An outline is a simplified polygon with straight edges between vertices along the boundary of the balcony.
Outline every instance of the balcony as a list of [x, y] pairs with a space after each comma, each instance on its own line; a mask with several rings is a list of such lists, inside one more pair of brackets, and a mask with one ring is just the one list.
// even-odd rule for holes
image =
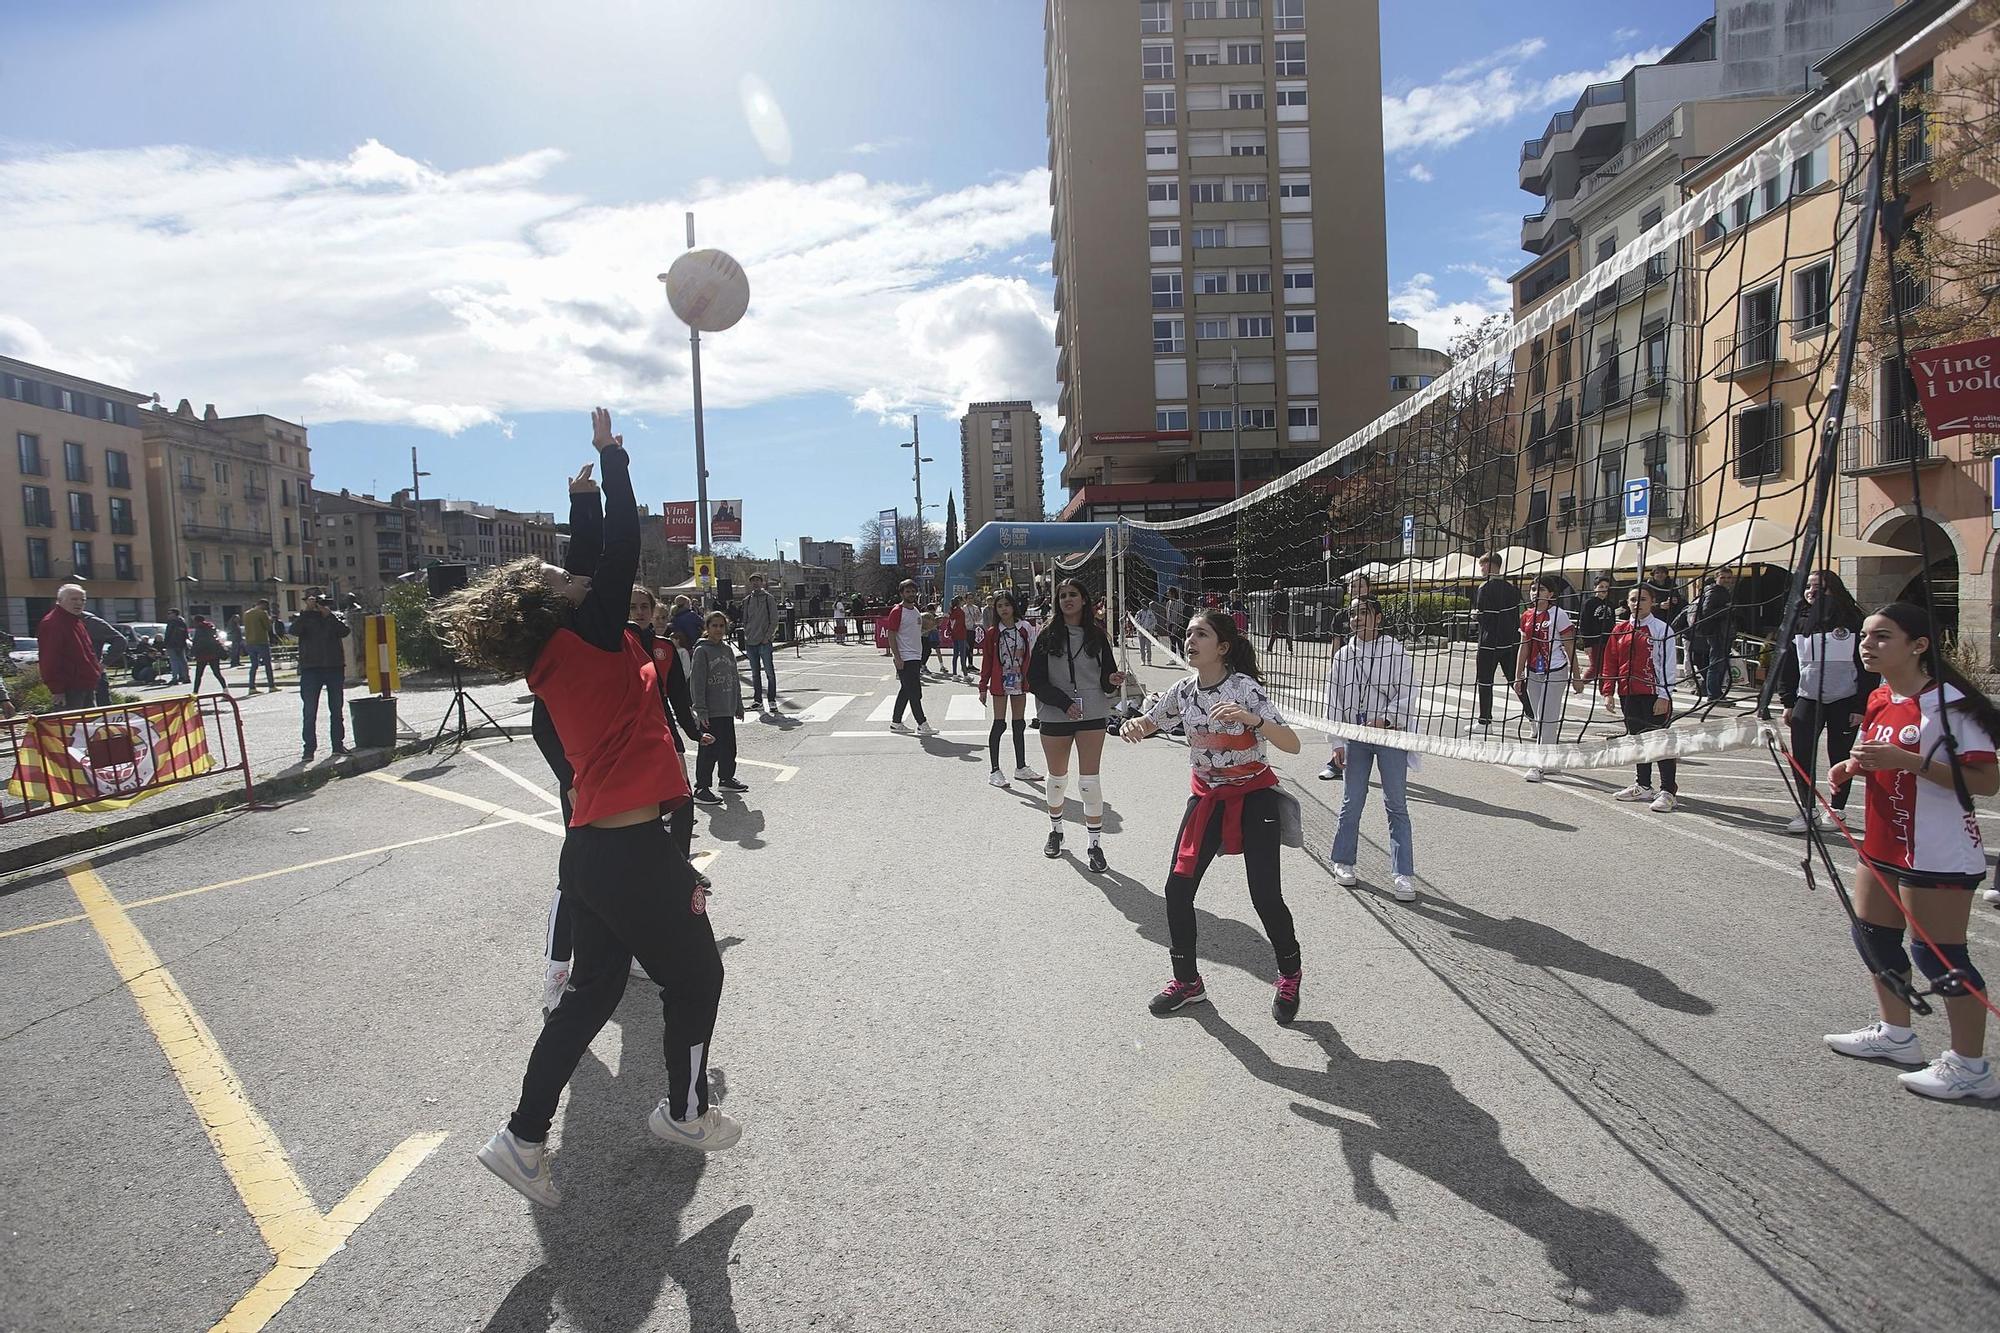
[[114, 489], [128, 490], [132, 488], [131, 477], [129, 471], [123, 470], [115, 470], [107, 473], [107, 486]]
[[145, 571], [144, 566], [133, 564], [121, 570], [115, 566], [108, 576], [109, 581], [117, 583], [143, 583], [145, 578]]
[[20, 461], [19, 471], [26, 476], [47, 476], [45, 461], [38, 457]]
[[1530, 469], [1539, 469], [1574, 457], [1574, 443], [1572, 426], [1564, 425], [1551, 430], [1548, 434], [1531, 442], [1528, 452]]
[[94, 469], [88, 464], [71, 465], [66, 463], [65, 468], [65, 478], [68, 482], [80, 484], [90, 484], [94, 479]]
[[109, 532], [113, 535], [136, 536], [136, 524], [135, 519], [129, 516], [122, 518], [114, 516], [110, 519]]
[[267, 531], [187, 523], [182, 528], [184, 536], [189, 539], [241, 545], [256, 546], [268, 549], [272, 546], [272, 535]]
[[1716, 340], [1713, 379], [1726, 381], [1759, 371], [1770, 371], [1782, 363], [1778, 324], [1772, 323], [1752, 326]]
[[1936, 465], [1947, 461], [1920, 428], [1913, 430], [1910, 422], [1898, 419], [1885, 422], [1853, 425], [1843, 430], [1842, 472], [1849, 475], [1863, 475], [1908, 467], [1913, 461], [1920, 466]]
[[1261, 128], [1267, 124], [1267, 110], [1259, 108], [1226, 108], [1219, 108], [1190, 110], [1187, 114], [1189, 127], [1195, 129]]
[[1615, 81], [1587, 86], [1572, 108], [1555, 113], [1540, 138], [1523, 143], [1519, 169], [1521, 187], [1539, 193], [1543, 175], [1553, 156], [1564, 151], [1581, 150], [1609, 156], [1622, 136], [1627, 118], [1623, 82]]
[[181, 490], [191, 492], [205, 492], [208, 488], [207, 482], [202, 478], [188, 474], [182, 474], [177, 479], [177, 484]]
[[1585, 382], [1582, 412], [1587, 417], [1623, 406], [1638, 407], [1652, 401], [1664, 399], [1667, 395], [1668, 377], [1663, 369], [1648, 367], [1630, 374], [1595, 376]]
[[1271, 212], [1268, 200], [1246, 201], [1223, 200], [1212, 202], [1194, 202], [1191, 206], [1191, 216], [1194, 221], [1257, 220], [1267, 219]]
[[26, 526], [52, 529], [55, 525], [52, 508], [27, 508], [24, 512], [24, 521]]
[[87, 510], [79, 513], [73, 511], [69, 516], [69, 529], [73, 532], [94, 532], [98, 530], [98, 524], [95, 512]]
[[248, 502], [254, 504], [262, 504], [268, 501], [269, 497], [268, 489], [251, 484], [246, 483], [242, 492], [244, 499]]

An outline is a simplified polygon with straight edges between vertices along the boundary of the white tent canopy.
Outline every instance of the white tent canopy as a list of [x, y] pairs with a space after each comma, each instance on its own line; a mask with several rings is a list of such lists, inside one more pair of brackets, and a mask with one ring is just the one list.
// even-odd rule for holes
[[1548, 563], [1552, 558], [1548, 553], [1532, 548], [1517, 545], [1503, 548], [1494, 553], [1501, 558], [1503, 575], [1530, 574], [1538, 573], [1547, 568], [1555, 568]]
[[[1747, 563], [1789, 565], [1797, 558], [1799, 535], [1792, 527], [1763, 518], [1750, 518], [1648, 554], [1648, 563], [1677, 568], [1713, 569]], [[1832, 533], [1823, 533], [1820, 545], [1820, 559], [1910, 557], [1911, 552]]]
[[1411, 576], [1418, 582], [1450, 582], [1469, 581], [1479, 576], [1478, 563], [1470, 556], [1459, 553], [1454, 553], [1418, 565]]
[[[1601, 571], [1634, 570], [1640, 557], [1642, 542], [1622, 537], [1606, 541], [1567, 555], [1553, 565], [1556, 569], [1566, 572], [1592, 573]], [[1652, 543], [1646, 554], [1651, 557], [1665, 548], [1662, 543]], [[1657, 558], [1647, 560], [1648, 565], [1658, 563]]]
[[1381, 561], [1373, 561], [1353, 569], [1344, 577], [1350, 579], [1356, 576], [1360, 576], [1373, 580], [1386, 577], [1393, 568], [1389, 563]]

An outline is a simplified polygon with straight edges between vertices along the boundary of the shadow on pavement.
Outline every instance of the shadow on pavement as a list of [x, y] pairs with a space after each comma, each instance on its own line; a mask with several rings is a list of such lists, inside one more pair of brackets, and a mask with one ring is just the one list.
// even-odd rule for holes
[[[1410, 801], [1436, 805], [1475, 815], [1524, 822], [1549, 831], [1576, 832], [1578, 826], [1554, 819], [1535, 811], [1514, 807], [1503, 807], [1482, 802], [1462, 794], [1411, 782], [1407, 784], [1407, 796]], [[1330, 807], [1337, 822], [1340, 803], [1336, 798]], [[1371, 807], [1380, 801], [1379, 786], [1371, 795]], [[1339, 783], [1330, 784], [1338, 795]]]
[[704, 828], [709, 836], [719, 841], [732, 843], [747, 850], [754, 850], [767, 845], [762, 835], [766, 827], [766, 817], [762, 811], [746, 804], [740, 796], [727, 793], [723, 805], [702, 807], [710, 812]]
[[[1197, 907], [1197, 957], [1202, 960], [1239, 969], [1265, 982], [1275, 980], [1276, 966], [1272, 948], [1257, 925], [1231, 917], [1219, 916]], [[1169, 936], [1165, 897], [1115, 869], [1097, 876], [1079, 868], [1079, 874], [1094, 885], [1133, 924], [1142, 939], [1158, 948], [1163, 976], [1168, 967]]]
[[1326, 1054], [1324, 1072], [1279, 1064], [1206, 1004], [1194, 1016], [1253, 1076], [1312, 1102], [1292, 1104], [1292, 1111], [1311, 1123], [1337, 1129], [1358, 1202], [1395, 1218], [1396, 1205], [1376, 1179], [1375, 1160], [1382, 1157], [1421, 1175], [1544, 1246], [1550, 1266], [1576, 1289], [1562, 1299], [1584, 1313], [1607, 1314], [1626, 1309], [1656, 1317], [1672, 1315], [1685, 1305], [1685, 1292], [1659, 1265], [1657, 1249], [1614, 1213], [1575, 1205], [1553, 1192], [1507, 1151], [1496, 1119], [1457, 1089], [1443, 1069], [1407, 1059], [1369, 1060], [1354, 1054], [1330, 1023], [1313, 1020], [1297, 1022], [1293, 1030], [1311, 1037]]

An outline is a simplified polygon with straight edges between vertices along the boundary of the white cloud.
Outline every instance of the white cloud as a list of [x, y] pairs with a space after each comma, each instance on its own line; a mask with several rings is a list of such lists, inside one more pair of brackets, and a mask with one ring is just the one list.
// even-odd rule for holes
[[1428, 183], [1434, 180], [1434, 174], [1424, 163], [1411, 163], [1406, 173], [1409, 179], [1422, 183]]
[[1640, 30], [1632, 27], [1620, 27], [1613, 32], [1612, 41], [1616, 44], [1625, 45], [1637, 40], [1642, 34]]
[[1415, 273], [1389, 296], [1389, 313], [1391, 318], [1416, 327], [1423, 347], [1446, 351], [1453, 339], [1494, 314], [1504, 315], [1511, 311], [1511, 288], [1498, 270], [1476, 265], [1453, 265], [1449, 271], [1472, 273], [1480, 278], [1476, 293], [1447, 300], [1439, 295], [1436, 278], [1428, 272]]
[[850, 155], [867, 156], [888, 152], [907, 145], [911, 140], [903, 136], [894, 136], [878, 141], [864, 141], [852, 145], [846, 150]]
[[[683, 210], [697, 209], [703, 242], [731, 250], [750, 272], [752, 303], [744, 322], [706, 343], [703, 387], [709, 404], [730, 408], [821, 391], [890, 409], [954, 409], [972, 397], [1054, 397], [1052, 317], [1045, 288], [984, 273], [1048, 234], [1048, 175], [1038, 168], [947, 193], [844, 173], [809, 182], [775, 177], [699, 186], [691, 197], [599, 205], [553, 191], [544, 180], [561, 155], [548, 150], [461, 171], [438, 170], [370, 140], [344, 159], [280, 161], [208, 154], [181, 147], [45, 154], [0, 161], [0, 251], [9, 255], [9, 282], [0, 295], [0, 350], [141, 390], [296, 416], [409, 423], [449, 432], [526, 413], [604, 402], [654, 414], [688, 411], [687, 343], [654, 278], [680, 249]], [[143, 293], [102, 279], [105, 254], [145, 277]]]
[[1383, 98], [1384, 148], [1389, 154], [1450, 147], [1483, 130], [1503, 124], [1525, 114], [1552, 109], [1573, 100], [1586, 85], [1619, 78], [1634, 65], [1657, 60], [1668, 48], [1658, 47], [1621, 54], [1598, 70], [1566, 72], [1542, 79], [1528, 75], [1524, 66], [1547, 48], [1542, 39], [1528, 39], [1449, 70], [1435, 83], [1412, 87]]

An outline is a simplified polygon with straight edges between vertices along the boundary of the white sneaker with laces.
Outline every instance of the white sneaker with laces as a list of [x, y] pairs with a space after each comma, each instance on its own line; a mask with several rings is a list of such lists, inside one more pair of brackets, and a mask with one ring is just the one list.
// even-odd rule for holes
[[1810, 828], [1822, 829], [1826, 827], [1826, 822], [1816, 809], [1809, 816], [1804, 814], [1796, 815], [1786, 824], [1785, 832], [1792, 834], [1803, 834]]
[[712, 1106], [700, 1116], [686, 1122], [672, 1119], [668, 1100], [662, 1099], [648, 1118], [648, 1127], [653, 1134], [664, 1141], [706, 1152], [721, 1151], [733, 1146], [741, 1139], [742, 1126], [718, 1108]]
[[1923, 1069], [1898, 1075], [1899, 1082], [1913, 1093], [1941, 1100], [1953, 1100], [1966, 1098], [1989, 1099], [2000, 1097], [2000, 1074], [1996, 1074], [1990, 1060], [1981, 1060], [1977, 1066], [1953, 1050], [1947, 1050]]
[[1409, 876], [1395, 875], [1392, 881], [1392, 896], [1399, 902], [1414, 902], [1418, 896], [1418, 892], [1413, 881]]
[[554, 1010], [567, 990], [571, 972], [571, 964], [569, 960], [559, 961], [551, 960], [546, 963], [543, 994], [541, 1007], [545, 1017]]
[[989, 785], [997, 788], [1008, 789], [1011, 785], [1005, 774], [1000, 769], [993, 769], [988, 777]]
[[1677, 803], [1677, 794], [1670, 792], [1661, 792], [1649, 805], [1650, 810], [1657, 813], [1668, 813], [1675, 810]]
[[1639, 785], [1635, 783], [1614, 793], [1613, 800], [1623, 802], [1650, 802], [1655, 799], [1655, 793], [1652, 788]]
[[1352, 887], [1357, 884], [1358, 879], [1353, 866], [1335, 862], [1330, 867], [1333, 878], [1336, 884], [1343, 887]]
[[1015, 780], [1027, 782], [1041, 781], [1041, 775], [1026, 766], [1021, 766], [1016, 769], [1013, 776]]
[[1330, 761], [1320, 771], [1317, 776], [1320, 781], [1331, 781], [1339, 779], [1342, 775]]
[[1823, 1039], [1826, 1045], [1835, 1052], [1859, 1059], [1881, 1059], [1916, 1067], [1925, 1063], [1920, 1040], [1914, 1033], [1903, 1039], [1892, 1038], [1886, 1033], [1884, 1024], [1879, 1020], [1860, 1029], [1844, 1033], [1826, 1034]]
[[562, 1198], [550, 1175], [546, 1144], [529, 1144], [516, 1139], [509, 1130], [503, 1129], [477, 1151], [478, 1161], [532, 1202], [548, 1207], [560, 1206]]
[[1530, 767], [1525, 774], [1525, 780], [1530, 783], [1542, 783], [1545, 778], [1544, 770], [1539, 767]]
[[906, 724], [896, 721], [892, 721], [889, 725], [889, 729], [892, 733], [901, 734], [910, 734], [910, 729]]
[[939, 734], [937, 728], [927, 723], [919, 725], [917, 734], [922, 737], [933, 737]]

